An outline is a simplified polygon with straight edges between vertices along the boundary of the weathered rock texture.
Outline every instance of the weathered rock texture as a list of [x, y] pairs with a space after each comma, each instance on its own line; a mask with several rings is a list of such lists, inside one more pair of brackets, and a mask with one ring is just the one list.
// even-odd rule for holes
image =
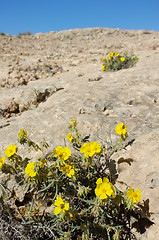
[[[143, 194], [142, 197], [143, 200], [149, 199], [149, 207], [152, 214], [150, 218], [155, 224], [150, 227], [147, 231], [139, 236], [139, 239], [148, 239], [150, 240], [159, 238], [159, 209], [158, 205], [159, 187], [159, 124], [159, 41], [159, 32], [139, 30], [141, 31], [131, 31], [116, 29], [95, 28], [93, 29], [78, 29], [59, 32], [51, 32], [44, 34], [41, 33], [27, 36], [0, 36], [0, 140], [0, 155], [3, 156], [3, 150], [10, 144], [17, 144], [17, 134], [20, 128], [26, 129], [33, 140], [39, 142], [44, 139], [54, 148], [57, 144], [64, 145], [64, 138], [68, 132], [67, 126], [70, 118], [77, 118], [80, 132], [85, 135], [91, 134], [90, 138], [98, 141], [115, 140], [116, 136], [114, 129], [117, 123], [123, 122], [128, 126], [129, 140], [135, 139], [135, 142], [125, 150], [113, 156], [118, 164], [118, 169], [119, 175], [118, 180], [121, 186], [121, 181], [135, 188], [140, 188]], [[131, 68], [114, 72], [101, 72], [101, 60], [105, 55], [112, 51], [135, 53], [139, 59], [137, 65]], [[21, 153], [33, 156], [34, 153], [19, 147]]]

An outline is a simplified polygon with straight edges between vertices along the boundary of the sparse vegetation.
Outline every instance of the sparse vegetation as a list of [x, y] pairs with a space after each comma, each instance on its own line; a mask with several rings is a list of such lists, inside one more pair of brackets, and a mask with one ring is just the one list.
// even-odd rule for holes
[[122, 122], [116, 126], [115, 130], [119, 137], [116, 143], [112, 144], [105, 142], [101, 144], [95, 141], [89, 142], [89, 136], [82, 137], [77, 127], [77, 119], [71, 119], [69, 127], [69, 132], [66, 137], [74, 149], [74, 154], [68, 146], [58, 146], [50, 153], [44, 154], [49, 145], [44, 141], [40, 145], [35, 143], [29, 138], [26, 130], [20, 129], [18, 136], [18, 142], [24, 146], [28, 145], [29, 147], [41, 152], [43, 156], [34, 161], [28, 157], [22, 158], [18, 153], [18, 147], [14, 144], [5, 149], [5, 157], [0, 157], [0, 168], [2, 173], [16, 176], [19, 185], [23, 185], [25, 194], [29, 199], [22, 204], [17, 205], [11, 204], [11, 199], [8, 199], [6, 187], [1, 185], [2, 199], [1, 220], [10, 226], [10, 233], [6, 232], [1, 226], [1, 238], [8, 237], [11, 232], [15, 239], [57, 239], [61, 240], [68, 239], [93, 239], [106, 239], [110, 240], [129, 239], [135, 239], [131, 230], [131, 216], [135, 216], [135, 212], [142, 211], [138, 203], [141, 199], [141, 193], [140, 189], [135, 190], [131, 187], [127, 185], [124, 192], [118, 189], [115, 184], [117, 177], [116, 166], [114, 162], [114, 171], [109, 167], [112, 162], [111, 158], [112, 154], [125, 146], [124, 142], [128, 139], [127, 128]]
[[105, 56], [102, 60], [103, 64], [102, 67], [102, 71], [117, 71], [123, 69], [129, 68], [135, 65], [138, 60], [138, 58], [137, 56], [133, 54], [129, 55], [127, 53], [121, 54], [117, 52], [111, 52], [106, 60]]
[[28, 36], [33, 34], [29, 31], [27, 31], [25, 32], [19, 33], [19, 36]]
[[1, 37], [2, 36], [4, 36], [7, 35], [3, 32], [0, 32]]

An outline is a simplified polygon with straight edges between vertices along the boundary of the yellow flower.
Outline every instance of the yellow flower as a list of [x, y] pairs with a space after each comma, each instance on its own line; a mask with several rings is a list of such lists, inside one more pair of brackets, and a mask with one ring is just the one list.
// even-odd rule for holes
[[101, 152], [101, 145], [99, 143], [95, 142], [90, 142], [92, 143], [85, 143], [81, 146], [80, 151], [82, 154], [83, 152], [86, 158], [92, 157], [96, 152], [97, 154]]
[[109, 53], [109, 57], [113, 57], [115, 54], [115, 52], [111, 52], [113, 53]]
[[122, 57], [120, 58], [121, 62], [124, 62], [126, 60], [124, 59], [126, 58]]
[[90, 145], [91, 148], [95, 155], [96, 152], [97, 154], [101, 152], [101, 145], [99, 143], [95, 142], [91, 142]]
[[55, 215], [58, 215], [60, 213], [66, 213], [64, 212], [68, 211], [69, 207], [69, 203], [64, 203], [63, 199], [59, 196], [58, 195], [54, 204], [56, 206], [54, 210]]
[[31, 163], [28, 163], [25, 169], [25, 174], [30, 176], [31, 177], [35, 177], [37, 173], [36, 172], [35, 170], [34, 172], [34, 165], [37, 163], [33, 162], [29, 162]]
[[65, 137], [71, 142], [72, 142], [73, 137], [71, 133], [67, 133], [69, 134]]
[[95, 188], [95, 192], [96, 196], [100, 197], [98, 198], [102, 200], [104, 199], [107, 200], [109, 196], [111, 196], [115, 197], [115, 191], [113, 186], [112, 183], [109, 182], [108, 178], [105, 178], [106, 177], [104, 177], [102, 182], [102, 178], [98, 178], [97, 182], [96, 180], [97, 187]]
[[127, 130], [127, 125], [126, 127], [123, 123], [119, 123], [115, 128], [116, 133], [120, 135], [126, 135], [127, 133], [126, 128]]
[[130, 198], [130, 199], [132, 203], [136, 203], [140, 201], [141, 199], [141, 190], [139, 189], [138, 188], [135, 192], [134, 190], [131, 186], [126, 193], [128, 198]]
[[85, 157], [88, 158], [92, 156], [93, 156], [94, 152], [95, 151], [91, 151], [94, 150], [90, 147], [90, 143], [85, 143], [81, 146], [80, 151], [82, 153], [84, 153]]
[[107, 60], [106, 59], [105, 56], [102, 60], [103, 61]]
[[20, 129], [20, 132], [18, 133], [18, 137], [23, 137], [21, 136], [26, 137], [27, 137], [27, 131], [23, 129]]
[[70, 155], [71, 157], [71, 150], [67, 147], [57, 146], [55, 150], [54, 149], [53, 153], [55, 156], [56, 157], [60, 159], [62, 161], [64, 161], [68, 159], [69, 157]]
[[70, 176], [70, 178], [75, 175], [75, 172], [73, 167], [67, 164], [63, 164], [65, 165], [59, 169], [61, 171], [66, 173], [69, 178]]
[[116, 54], [115, 52], [115, 56], [119, 56], [119, 55], [118, 51]]
[[5, 154], [8, 158], [12, 156], [17, 152], [18, 148], [16, 145], [12, 145], [8, 146], [8, 148], [5, 148]]
[[4, 157], [0, 157], [0, 167], [2, 167], [2, 166], [5, 162], [5, 158]]
[[105, 65], [102, 65], [102, 71], [105, 71], [106, 69]]

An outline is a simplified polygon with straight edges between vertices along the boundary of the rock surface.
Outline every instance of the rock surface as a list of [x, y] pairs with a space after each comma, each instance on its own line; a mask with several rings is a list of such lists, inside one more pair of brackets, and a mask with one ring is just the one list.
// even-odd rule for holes
[[[58, 32], [41, 33], [33, 35], [5, 36], [0, 36], [0, 132], [1, 136], [0, 145], [0, 156], [4, 155], [4, 148], [11, 144], [17, 144], [17, 134], [20, 128], [26, 129], [33, 140], [39, 142], [44, 139], [51, 145], [51, 149], [58, 145], [64, 145], [64, 139], [68, 132], [67, 126], [71, 118], [77, 118], [80, 132], [85, 135], [91, 134], [90, 139], [101, 142], [110, 139], [113, 141], [117, 138], [114, 129], [119, 122], [124, 122], [128, 127], [129, 140], [135, 139], [134, 143], [129, 147], [113, 156], [118, 164], [118, 171], [119, 175], [118, 180], [120, 187], [122, 187], [121, 181], [135, 188], [140, 188], [142, 191], [142, 200], [149, 199], [149, 207], [151, 214], [151, 220], [155, 223], [137, 238], [150, 240], [159, 237], [159, 209], [158, 205], [159, 187], [159, 164], [158, 160], [159, 152], [159, 124], [159, 45], [158, 41], [159, 37], [159, 32], [141, 30], [135, 31], [122, 30], [118, 29], [92, 28], [88, 29], [81, 29], [69, 30]], [[137, 55], [139, 60], [135, 67], [114, 72], [102, 72], [101, 69], [102, 64], [100, 60], [112, 51], [125, 52], [131, 52]], [[19, 149], [20, 153], [34, 155], [34, 153], [27, 150], [20, 146]], [[124, 159], [132, 159], [132, 163]]]

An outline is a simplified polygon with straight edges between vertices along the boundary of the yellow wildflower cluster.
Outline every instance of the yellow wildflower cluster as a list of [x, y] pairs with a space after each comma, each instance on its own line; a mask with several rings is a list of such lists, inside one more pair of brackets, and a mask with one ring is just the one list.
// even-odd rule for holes
[[80, 149], [80, 152], [83, 153], [84, 153], [85, 158], [87, 158], [91, 157], [95, 154], [99, 154], [101, 151], [101, 145], [99, 143], [95, 142], [90, 142], [92, 143], [84, 143]]
[[58, 158], [62, 161], [64, 161], [68, 159], [71, 155], [71, 150], [67, 147], [57, 146], [55, 150], [54, 149], [53, 153], [56, 158]]
[[75, 175], [75, 171], [73, 167], [71, 165], [65, 164], [59, 169], [59, 170], [66, 173], [69, 178], [70, 178]]
[[111, 196], [115, 197], [115, 191], [113, 186], [112, 183], [109, 182], [108, 178], [104, 177], [102, 181], [102, 178], [98, 178], [97, 182], [96, 180], [97, 187], [95, 189], [95, 193], [97, 197], [98, 195], [99, 199], [104, 200], [106, 200]]
[[59, 196], [58, 195], [54, 204], [55, 206], [54, 212], [56, 216], [57, 215], [60, 213], [64, 213], [64, 215], [67, 210], [68, 212], [69, 207], [69, 203], [64, 203], [63, 199]]
[[[52, 153], [45, 154], [44, 150], [44, 144], [40, 147], [35, 143], [30, 140], [27, 136], [27, 131], [21, 128], [18, 136], [21, 144], [27, 143], [29, 147], [31, 146], [41, 151], [43, 155], [34, 162], [30, 162], [29, 158], [23, 158], [17, 154], [18, 148], [16, 145], [11, 145], [5, 149], [6, 161], [8, 157], [12, 164], [5, 164], [5, 158], [0, 156], [0, 171], [16, 175], [27, 187], [27, 194], [32, 194], [33, 200], [42, 200], [42, 202], [33, 201], [32, 206], [25, 206], [19, 210], [22, 216], [26, 220], [41, 221], [42, 218], [45, 222], [49, 217], [51, 226], [55, 229], [55, 238], [60, 236], [65, 239], [65, 233], [69, 232], [68, 239], [77, 239], [78, 236], [84, 238], [82, 232], [86, 233], [90, 231], [90, 234], [85, 234], [87, 239], [91, 233], [93, 239], [100, 239], [99, 235], [94, 235], [100, 226], [101, 236], [105, 236], [110, 230], [111, 239], [119, 238], [121, 236], [126, 236], [125, 227], [125, 222], [129, 221], [131, 212], [136, 204], [141, 200], [141, 189], [135, 190], [131, 187], [124, 192], [121, 191], [108, 180], [113, 178], [113, 172], [107, 171], [108, 165], [111, 161], [112, 154], [122, 146], [118, 144], [109, 146], [99, 143], [94, 141], [90, 142], [86, 142], [89, 138], [89, 136], [82, 138], [78, 131], [76, 119], [71, 119], [69, 127], [70, 131], [66, 137], [72, 144], [76, 151], [75, 154], [71, 154], [71, 149], [67, 147], [57, 146]], [[116, 132], [120, 137], [121, 142], [127, 138], [127, 126], [122, 122], [115, 127]], [[51, 207], [52, 212], [47, 210], [48, 206], [43, 202], [51, 197], [53, 198]], [[113, 52], [109, 54], [109, 58], [120, 57], [119, 53]], [[124, 218], [124, 230], [118, 231], [118, 223], [122, 223]], [[79, 224], [85, 222], [92, 223], [91, 230], [88, 223], [83, 226], [78, 229]], [[59, 232], [58, 224], [62, 224]], [[96, 221], [99, 223], [96, 229]], [[93, 227], [93, 234], [91, 231]], [[71, 133], [72, 129], [73, 137]], [[105, 149], [107, 152], [105, 155]], [[77, 228], [77, 233], [75, 233]]]
[[131, 186], [127, 191], [126, 193], [127, 197], [131, 200], [132, 203], [136, 203], [140, 201], [141, 199], [141, 190], [139, 189], [138, 188], [135, 192], [134, 190]]
[[18, 151], [18, 147], [15, 145], [11, 145], [9, 146], [7, 147], [9, 148], [5, 148], [5, 153], [6, 157], [10, 158], [12, 156]]
[[36, 163], [35, 162], [32, 162], [28, 163], [25, 169], [25, 174], [30, 176], [31, 177], [35, 177], [37, 173], [36, 172], [35, 170], [34, 172], [34, 167]]
[[77, 127], [77, 119], [71, 119], [70, 123], [70, 127], [71, 126], [75, 128]]
[[4, 157], [0, 157], [0, 167], [2, 167], [2, 166], [5, 162], [5, 158]]
[[103, 64], [102, 65], [102, 71], [113, 71], [120, 70], [120, 69], [132, 67], [138, 60], [137, 56], [133, 55], [133, 54], [129, 56], [128, 55], [127, 53], [121, 54], [117, 52], [112, 52], [108, 54], [108, 58], [106, 60], [105, 56], [102, 60]]

